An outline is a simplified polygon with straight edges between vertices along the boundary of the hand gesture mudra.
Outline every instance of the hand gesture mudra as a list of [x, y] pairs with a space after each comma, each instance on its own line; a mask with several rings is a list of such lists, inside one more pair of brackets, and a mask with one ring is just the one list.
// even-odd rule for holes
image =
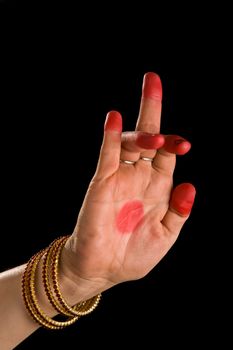
[[144, 78], [140, 109], [135, 131], [122, 133], [122, 117], [117, 111], [108, 112], [104, 129], [104, 137], [96, 172], [91, 182], [77, 220], [77, 224], [72, 235], [67, 242], [63, 251], [61, 268], [66, 276], [81, 290], [85, 290], [85, 299], [124, 281], [136, 279], [143, 277], [158, 263], [171, 247], [177, 238], [182, 227], [190, 214], [195, 195], [195, 188], [189, 183], [182, 184], [173, 189], [173, 176], [176, 160], [176, 155], [182, 155], [188, 152], [191, 146], [189, 142], [177, 135], [160, 135], [160, 128], [162, 89], [160, 78], [154, 73], [147, 73]]

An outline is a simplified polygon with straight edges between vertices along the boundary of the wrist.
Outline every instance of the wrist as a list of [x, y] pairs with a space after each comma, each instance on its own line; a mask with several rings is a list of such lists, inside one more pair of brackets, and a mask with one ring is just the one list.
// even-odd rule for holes
[[[66, 275], [63, 270], [67, 270], [60, 267], [64, 265], [60, 262], [58, 280], [59, 284], [59, 288], [63, 297], [70, 306], [72, 306], [90, 297], [86, 296], [86, 291], [89, 290], [88, 285], [84, 284], [81, 280], [78, 282], [73, 280]], [[51, 304], [45, 291], [43, 277], [42, 278], [43, 272], [43, 265], [45, 256], [43, 256], [38, 265], [36, 276], [36, 286], [35, 284], [39, 304], [43, 310], [48, 316], [53, 317], [58, 314], [58, 313]], [[94, 294], [90, 296], [94, 296]]]
[[[79, 317], [87, 315], [97, 307], [101, 297], [100, 293], [90, 298], [87, 297], [87, 288], [76, 289], [76, 285], [71, 278], [67, 278], [60, 266], [66, 266], [66, 263], [62, 264], [61, 254], [65, 244], [68, 239], [68, 235], [57, 239], [51, 243], [49, 247], [40, 251], [31, 257], [25, 268], [22, 278], [22, 289], [23, 299], [28, 312], [36, 322], [48, 329], [60, 329], [68, 326], [76, 322]], [[58, 321], [52, 317], [59, 313], [69, 318], [64, 321]], [[85, 298], [82, 297], [84, 293]], [[82, 287], [84, 285], [80, 283]]]
[[87, 300], [100, 293], [114, 286], [114, 283], [105, 279], [101, 277], [87, 277], [82, 276], [78, 273], [79, 269], [79, 263], [77, 255], [71, 250], [70, 245], [69, 240], [62, 250], [59, 268], [59, 280], [61, 285], [61, 289], [64, 297], [71, 306], [81, 301]]

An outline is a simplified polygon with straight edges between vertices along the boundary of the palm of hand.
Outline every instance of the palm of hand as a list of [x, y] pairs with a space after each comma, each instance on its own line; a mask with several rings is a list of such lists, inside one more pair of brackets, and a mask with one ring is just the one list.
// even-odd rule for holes
[[[168, 234], [167, 230], [161, 222], [167, 211], [168, 207], [172, 182], [172, 178], [158, 173], [148, 164], [143, 164], [143, 166], [129, 166], [124, 164], [119, 166], [118, 171], [110, 178], [103, 181], [92, 182], [90, 186], [76, 227], [77, 233], [77, 242], [75, 247], [79, 261], [79, 268], [78, 275], [86, 279], [92, 279], [98, 276], [108, 280], [115, 284], [130, 279], [136, 279], [142, 277], [152, 269], [165, 254], [174, 242], [176, 235]], [[130, 201], [140, 201], [143, 207], [144, 216], [137, 226], [132, 232], [119, 232], [116, 221], [118, 214], [125, 203]], [[127, 216], [120, 219], [127, 221], [131, 218], [133, 213], [127, 212]]]

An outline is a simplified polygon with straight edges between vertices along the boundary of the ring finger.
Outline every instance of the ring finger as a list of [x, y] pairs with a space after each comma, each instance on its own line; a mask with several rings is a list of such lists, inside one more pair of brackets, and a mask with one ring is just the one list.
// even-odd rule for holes
[[136, 162], [140, 157], [141, 159], [140, 154], [144, 153], [147, 150], [151, 150], [154, 152], [155, 149], [158, 149], [162, 147], [165, 141], [164, 135], [156, 134], [157, 135], [142, 132], [138, 131], [139, 132], [126, 132], [122, 133], [121, 140], [121, 160], [127, 164], [134, 164], [129, 162]]

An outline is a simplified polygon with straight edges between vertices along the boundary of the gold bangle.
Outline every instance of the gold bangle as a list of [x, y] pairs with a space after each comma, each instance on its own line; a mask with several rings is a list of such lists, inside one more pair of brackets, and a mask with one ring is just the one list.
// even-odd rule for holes
[[[28, 283], [27, 284], [28, 278], [28, 271], [30, 266], [29, 263], [31, 261], [29, 261], [24, 271], [22, 279], [22, 294], [23, 298], [26, 308], [29, 313], [33, 318], [36, 322], [40, 323], [41, 320], [40, 319], [37, 315], [36, 313], [34, 316], [34, 312], [32, 307], [31, 306], [29, 298], [28, 287], [27, 289]], [[30, 260], [31, 260], [35, 257], [33, 256]]]
[[46, 328], [53, 329], [60, 329], [60, 327], [56, 327], [45, 321], [37, 313], [33, 307], [30, 300], [28, 288], [28, 277], [29, 269], [31, 269], [30, 263], [34, 257], [32, 257], [26, 267], [23, 275], [22, 282], [22, 293], [24, 302], [27, 310], [32, 318], [40, 325]]
[[[32, 257], [27, 264], [22, 279], [22, 293], [24, 302], [27, 310], [33, 319], [42, 326], [49, 329], [61, 329], [70, 325], [77, 321], [80, 316], [86, 315], [93, 311], [97, 306], [101, 297], [101, 293], [87, 300], [77, 303], [74, 307], [70, 307], [62, 296], [59, 286], [58, 279], [58, 268], [61, 252], [69, 236], [65, 236], [57, 239], [51, 243], [49, 247], [40, 251], [33, 256]], [[64, 321], [58, 321], [51, 318], [42, 310], [38, 302], [35, 287], [36, 274], [38, 265], [42, 258], [43, 259], [42, 268], [42, 280], [46, 295], [49, 301], [56, 311], [63, 315], [68, 316], [68, 320]]]
[[49, 246], [46, 252], [43, 260], [42, 273], [42, 277], [45, 291], [48, 298], [52, 306], [60, 313], [67, 316], [73, 316], [73, 314], [69, 312], [68, 312], [58, 303], [50, 286], [49, 279], [50, 272], [49, 271], [50, 260], [51, 256], [54, 252], [58, 243], [59, 239], [57, 239]]
[[[67, 311], [67, 309], [63, 308], [61, 304], [57, 301], [52, 290], [50, 286], [49, 279], [50, 272], [49, 269], [51, 261], [50, 257], [56, 255], [58, 246], [63, 240], [68, 240], [64, 237], [60, 239], [56, 239], [48, 248], [46, 252], [43, 260], [43, 264], [42, 273], [44, 286], [46, 294], [52, 306], [60, 313], [66, 316], [74, 316], [73, 312]], [[79, 316], [87, 314], [87, 308], [90, 304], [91, 300], [87, 300], [79, 303], [74, 306], [74, 309], [79, 311]]]
[[57, 321], [51, 318], [44, 313], [41, 309], [39, 305], [36, 297], [35, 286], [35, 281], [36, 269], [39, 262], [44, 253], [44, 250], [37, 254], [32, 258], [30, 260], [25, 271], [24, 286], [24, 294], [23, 292], [25, 302], [28, 310], [35, 321], [41, 325], [46, 328], [53, 329], [61, 329], [72, 324], [77, 321], [78, 317], [73, 317], [66, 321]]
[[29, 291], [31, 299], [31, 302], [34, 307], [34, 308], [40, 316], [42, 318], [49, 323], [54, 326], [61, 328], [68, 326], [72, 324], [78, 320], [78, 316], [74, 317], [71, 318], [66, 321], [57, 321], [51, 318], [44, 313], [40, 307], [38, 303], [38, 301], [36, 297], [35, 286], [35, 278], [37, 266], [43, 253], [43, 251], [41, 255], [34, 260], [31, 271], [31, 276], [29, 276]]
[[53, 288], [57, 298], [60, 303], [64, 309], [68, 312], [72, 313], [72, 315], [82, 316], [86, 315], [90, 313], [96, 308], [99, 303], [101, 297], [101, 293], [85, 301], [79, 303], [72, 307], [69, 306], [63, 297], [60, 290], [58, 280], [58, 266], [61, 253], [62, 249], [64, 246], [69, 237], [67, 237], [67, 238], [63, 240], [61, 239], [56, 246], [54, 256], [52, 257], [51, 266], [51, 275], [53, 284]]

